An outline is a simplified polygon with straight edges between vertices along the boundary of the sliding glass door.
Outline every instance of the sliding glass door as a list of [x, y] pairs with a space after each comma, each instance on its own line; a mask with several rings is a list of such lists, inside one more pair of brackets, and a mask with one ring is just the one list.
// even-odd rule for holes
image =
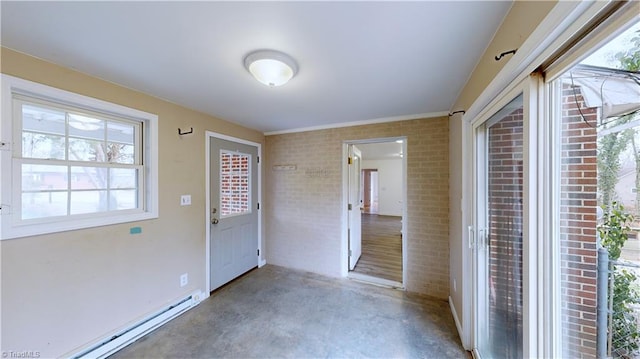
[[536, 139], [529, 126], [532, 92], [524, 89], [516, 91], [492, 108], [475, 129], [475, 224], [470, 230], [470, 245], [474, 248], [475, 290], [475, 351], [477, 356], [483, 358], [520, 358], [536, 351], [528, 345], [532, 339], [529, 324], [535, 311], [531, 298], [531, 285], [535, 286], [535, 275], [524, 269], [537, 266], [530, 256], [536, 252], [529, 240], [531, 233], [528, 222], [535, 213], [527, 206], [531, 203], [526, 193], [531, 193], [532, 179], [528, 178], [531, 159], [525, 148], [530, 148]]

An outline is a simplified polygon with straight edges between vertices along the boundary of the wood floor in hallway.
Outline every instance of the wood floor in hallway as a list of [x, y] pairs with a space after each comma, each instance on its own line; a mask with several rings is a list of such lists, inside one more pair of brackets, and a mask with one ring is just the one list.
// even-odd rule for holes
[[402, 240], [401, 236], [402, 222], [402, 217], [392, 216], [386, 216], [364, 213], [362, 216], [362, 255], [353, 272], [370, 276], [398, 282], [402, 282]]

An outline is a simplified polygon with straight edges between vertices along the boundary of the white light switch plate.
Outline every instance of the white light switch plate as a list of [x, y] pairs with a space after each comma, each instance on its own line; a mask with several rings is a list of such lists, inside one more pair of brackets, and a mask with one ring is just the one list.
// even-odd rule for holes
[[181, 196], [180, 205], [183, 206], [191, 205], [191, 196], [189, 195], [183, 195]]

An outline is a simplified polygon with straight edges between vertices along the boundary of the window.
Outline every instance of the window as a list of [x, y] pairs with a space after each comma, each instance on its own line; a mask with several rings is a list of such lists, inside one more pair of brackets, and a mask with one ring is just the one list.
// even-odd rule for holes
[[3, 108], [2, 137], [4, 144], [2, 154], [2, 239], [133, 221], [157, 217], [157, 158], [153, 149], [157, 140], [157, 116], [3, 75]]
[[220, 199], [221, 217], [227, 217], [242, 214], [250, 213], [251, 194], [249, 185], [251, 156], [247, 154], [228, 152], [221, 149], [220, 156]]

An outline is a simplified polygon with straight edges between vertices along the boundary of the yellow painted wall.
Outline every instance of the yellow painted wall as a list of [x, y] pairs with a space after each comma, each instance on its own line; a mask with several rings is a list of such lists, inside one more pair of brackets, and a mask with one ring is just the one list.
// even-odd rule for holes
[[[0, 69], [2, 73], [159, 115], [159, 218], [154, 220], [0, 241], [1, 293], [1, 341], [3, 351], [39, 351], [42, 357], [58, 356], [68, 353], [108, 334], [197, 290], [205, 291], [205, 131], [209, 130], [264, 144], [264, 134], [120, 86], [7, 49], [2, 47]], [[181, 207], [178, 202], [181, 194], [192, 194], [192, 205]], [[194, 128], [194, 134], [182, 137], [177, 134], [177, 128]], [[189, 284], [182, 289], [179, 285], [179, 275], [189, 273]], [[131, 226], [141, 226], [142, 234], [129, 235]]]

